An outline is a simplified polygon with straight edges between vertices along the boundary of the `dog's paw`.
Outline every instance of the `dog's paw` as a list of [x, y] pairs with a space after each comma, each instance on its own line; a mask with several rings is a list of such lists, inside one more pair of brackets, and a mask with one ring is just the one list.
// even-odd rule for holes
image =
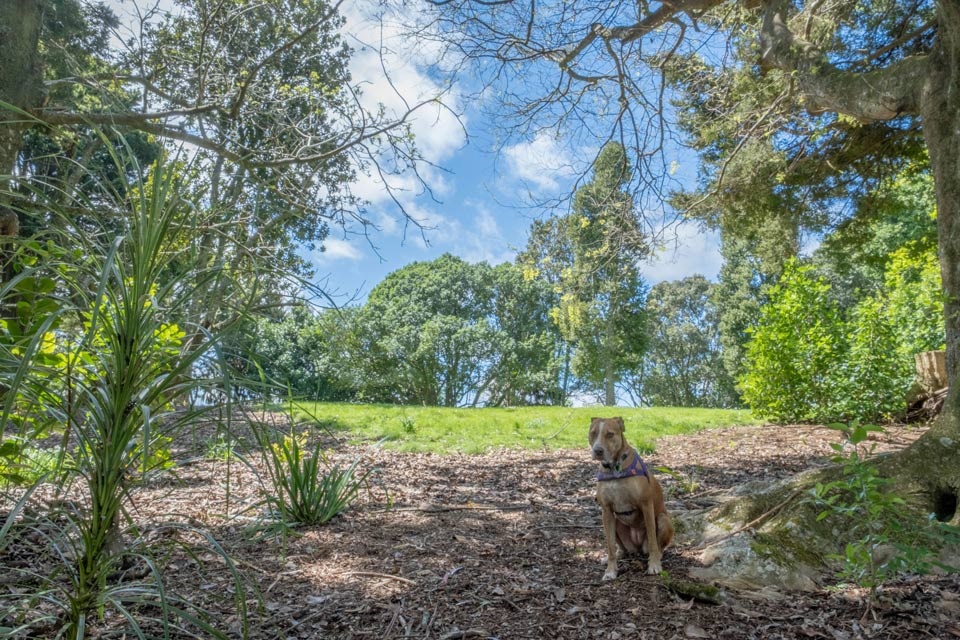
[[614, 569], [608, 569], [604, 574], [602, 580], [607, 581], [613, 580], [617, 578], [617, 571]]
[[646, 572], [646, 573], [650, 575], [656, 575], [661, 573], [662, 569], [661, 564], [659, 560], [650, 560]]

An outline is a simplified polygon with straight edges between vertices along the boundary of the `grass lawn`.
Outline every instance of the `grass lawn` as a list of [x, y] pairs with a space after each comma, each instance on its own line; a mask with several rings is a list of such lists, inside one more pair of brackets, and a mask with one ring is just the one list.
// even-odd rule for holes
[[354, 443], [383, 441], [385, 447], [403, 451], [446, 453], [481, 453], [498, 448], [563, 449], [586, 447], [587, 427], [592, 416], [624, 416], [629, 441], [642, 452], [653, 452], [655, 440], [661, 436], [691, 432], [713, 427], [762, 423], [744, 410], [675, 408], [533, 407], [503, 408], [453, 408], [323, 403], [297, 403], [294, 409], [297, 420], [311, 421]]

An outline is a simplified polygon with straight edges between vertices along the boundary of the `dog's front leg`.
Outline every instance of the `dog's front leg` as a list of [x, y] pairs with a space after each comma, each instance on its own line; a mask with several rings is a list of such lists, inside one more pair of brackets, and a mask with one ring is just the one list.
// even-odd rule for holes
[[607, 553], [607, 567], [603, 577], [604, 581], [616, 579], [617, 575], [618, 549], [617, 534], [616, 517], [612, 508], [603, 504], [602, 511], [602, 520], [605, 537]]
[[662, 552], [659, 541], [657, 529], [657, 520], [653, 501], [649, 500], [644, 502], [642, 506], [646, 531], [647, 542], [649, 549], [648, 567], [646, 573], [655, 575], [662, 571], [661, 563], [662, 557]]

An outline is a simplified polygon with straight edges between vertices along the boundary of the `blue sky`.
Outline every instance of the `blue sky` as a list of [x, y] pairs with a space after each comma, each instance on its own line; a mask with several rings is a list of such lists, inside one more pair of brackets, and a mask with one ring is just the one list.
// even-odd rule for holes
[[[421, 172], [433, 194], [424, 192], [412, 175], [393, 180], [394, 192], [408, 215], [422, 223], [423, 231], [405, 222], [403, 213], [386, 193], [383, 184], [370, 177], [362, 177], [351, 188], [369, 203], [367, 215], [379, 227], [366, 238], [358, 228], [332, 229], [323, 250], [304, 255], [314, 266], [318, 283], [340, 304], [363, 300], [387, 274], [413, 261], [432, 260], [447, 251], [471, 262], [484, 261], [493, 264], [511, 260], [525, 244], [532, 219], [566, 211], [535, 208], [531, 203], [569, 195], [584, 171], [583, 161], [593, 157], [597, 149], [571, 149], [571, 143], [544, 133], [495, 148], [503, 134], [475, 103], [477, 98], [458, 86], [442, 87], [443, 73], [430, 65], [437, 59], [437, 51], [429, 42], [412, 42], [388, 21], [371, 20], [364, 12], [377, 10], [377, 0], [357, 0], [340, 5], [347, 20], [344, 36], [355, 52], [350, 66], [354, 80], [361, 84], [367, 107], [375, 110], [379, 104], [398, 111], [406, 98], [409, 102], [442, 94], [447, 108], [429, 107], [419, 110], [412, 124], [418, 147], [432, 166], [424, 166]], [[721, 264], [717, 235], [702, 233], [694, 224], [668, 228], [656, 257], [641, 268], [649, 284], [700, 273], [714, 280]], [[125, 24], [134, 24], [136, 12], [130, 1], [107, 0]], [[141, 9], [157, 5], [162, 9], [175, 11], [172, 0], [136, 0]], [[680, 174], [695, 175], [694, 159], [678, 159]], [[391, 82], [383, 75], [385, 66]]]
[[[580, 173], [576, 160], [593, 157], [594, 150], [571, 151], [565, 141], [544, 133], [494, 149], [501, 132], [455, 85], [445, 92], [444, 102], [456, 113], [431, 107], [419, 111], [413, 123], [417, 144], [426, 158], [440, 168], [428, 167], [422, 172], [433, 193], [425, 193], [409, 175], [393, 183], [406, 212], [423, 224], [423, 231], [404, 222], [403, 214], [375, 178], [361, 178], [353, 189], [370, 202], [367, 216], [380, 227], [366, 239], [355, 229], [332, 229], [323, 250], [308, 255], [316, 270], [318, 281], [342, 303], [353, 298], [361, 300], [389, 273], [413, 261], [432, 260], [447, 251], [471, 262], [484, 261], [493, 264], [512, 260], [525, 243], [531, 220], [551, 213], [530, 203], [569, 194]], [[351, 66], [354, 79], [363, 83], [365, 100], [398, 109], [401, 103], [396, 91], [409, 101], [442, 92], [437, 73], [428, 66], [436, 51], [401, 40], [389, 24], [385, 27], [362, 16], [358, 4], [346, 7], [348, 41], [355, 50]], [[677, 279], [696, 273], [715, 279], [721, 263], [717, 235], [703, 232], [694, 224], [682, 224], [669, 228], [654, 259], [641, 267], [648, 283]], [[694, 176], [693, 158], [688, 158], [682, 172]], [[381, 36], [385, 48], [393, 52], [380, 57]], [[385, 64], [393, 83], [386, 82], [382, 68]]]

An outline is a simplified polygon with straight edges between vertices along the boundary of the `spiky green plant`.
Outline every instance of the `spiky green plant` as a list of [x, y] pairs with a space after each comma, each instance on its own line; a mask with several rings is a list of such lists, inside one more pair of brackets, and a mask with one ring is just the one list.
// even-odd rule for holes
[[[0, 385], [6, 386], [0, 424], [19, 424], [23, 440], [49, 433], [50, 425], [62, 432], [61, 451], [72, 450], [70, 469], [85, 488], [85, 503], [43, 523], [26, 525], [46, 539], [63, 568], [59, 576], [35, 577], [38, 599], [60, 611], [55, 622], [22, 608], [29, 598], [19, 598], [21, 610], [6, 616], [53, 636], [81, 639], [108, 607], [125, 619], [133, 636], [146, 637], [145, 620], [164, 631], [190, 627], [205, 637], [224, 636], [190, 604], [164, 591], [161, 570], [124, 515], [129, 486], [152, 465], [167, 440], [165, 434], [197, 419], [197, 408], [187, 410], [189, 398], [218, 380], [199, 380], [195, 374], [201, 360], [211, 360], [229, 327], [224, 325], [212, 331], [189, 324], [192, 297], [213, 279], [225, 277], [221, 265], [190, 262], [188, 208], [178, 199], [177, 163], [160, 161], [144, 172], [128, 154], [120, 153], [114, 157], [119, 173], [139, 176], [133, 187], [118, 193], [106, 185], [96, 196], [111, 201], [107, 208], [92, 200], [84, 202], [89, 220], [100, 220], [103, 209], [124, 214], [110, 217], [99, 233], [81, 233], [64, 217], [60, 242], [21, 241], [15, 261], [19, 273], [1, 288], [3, 309], [10, 309], [0, 341]], [[118, 583], [113, 576], [124, 560], [146, 563], [151, 578], [137, 583]], [[130, 608], [145, 603], [159, 615], [143, 617]], [[236, 601], [242, 615], [245, 605], [244, 589], [238, 584]], [[72, 241], [72, 249], [58, 248]]]
[[369, 472], [359, 473], [358, 466], [360, 461], [356, 460], [344, 468], [332, 462], [327, 455], [320, 440], [315, 440], [311, 445], [309, 432], [283, 434], [279, 437], [274, 438], [269, 428], [261, 426], [254, 429], [263, 455], [270, 485], [267, 489], [266, 502], [282, 524], [286, 526], [324, 524], [350, 506], [357, 496]]

